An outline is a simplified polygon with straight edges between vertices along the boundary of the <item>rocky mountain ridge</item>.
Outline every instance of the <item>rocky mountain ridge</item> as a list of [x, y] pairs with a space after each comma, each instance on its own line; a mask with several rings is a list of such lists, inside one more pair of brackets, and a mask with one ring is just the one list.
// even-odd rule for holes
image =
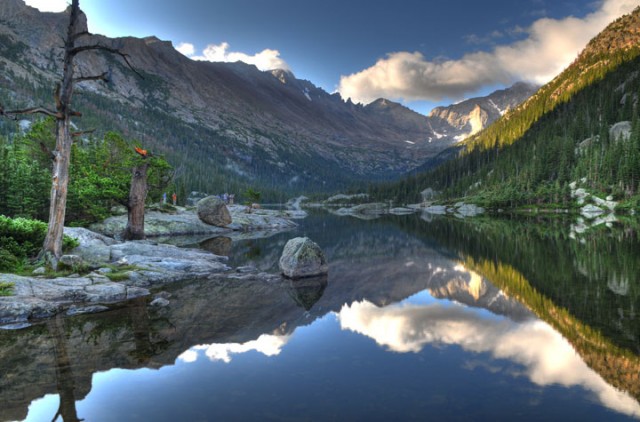
[[519, 81], [510, 88], [496, 91], [485, 97], [472, 98], [450, 106], [434, 108], [429, 115], [430, 126], [437, 132], [450, 136], [449, 133], [455, 133], [456, 139], [460, 140], [479, 132], [493, 122], [497, 120], [509, 111], [523, 102], [538, 90], [539, 86]]
[[[264, 72], [249, 64], [193, 61], [179, 53], [170, 42], [153, 37], [140, 38], [128, 37], [112, 39], [93, 34], [84, 41], [121, 49], [142, 78], [131, 71], [122, 60], [103, 54], [86, 53], [79, 56], [78, 74], [93, 75], [108, 71], [111, 83], [84, 82], [77, 87], [76, 106], [85, 116], [76, 122], [80, 126], [94, 126], [100, 131], [117, 130], [166, 156], [175, 166], [187, 169], [183, 182], [189, 189], [216, 191], [214, 186], [229, 185], [232, 180], [242, 180], [248, 185], [264, 185], [281, 190], [309, 190], [347, 184], [359, 180], [380, 180], [400, 175], [418, 166], [459, 140], [469, 131], [469, 121], [474, 130], [489, 123], [496, 115], [483, 103], [469, 115], [448, 119], [423, 116], [399, 104], [382, 99], [366, 106], [343, 101], [339, 94], [329, 94], [308, 81], [297, 79], [291, 72], [280, 70]], [[60, 73], [61, 40], [65, 33], [68, 16], [64, 13], [42, 13], [18, 0], [5, 0], [0, 7], [0, 101], [7, 109], [52, 103], [51, 91]], [[0, 123], [2, 132], [10, 132], [8, 125]]]

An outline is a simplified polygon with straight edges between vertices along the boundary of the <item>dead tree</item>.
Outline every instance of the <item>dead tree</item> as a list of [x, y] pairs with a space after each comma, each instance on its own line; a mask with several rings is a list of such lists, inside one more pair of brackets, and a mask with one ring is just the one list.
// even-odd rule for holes
[[72, 0], [69, 23], [64, 46], [63, 71], [62, 79], [56, 86], [54, 97], [56, 107], [54, 111], [44, 107], [36, 107], [27, 109], [6, 111], [0, 106], [0, 114], [11, 117], [21, 114], [43, 114], [54, 117], [56, 121], [56, 146], [52, 154], [53, 163], [48, 228], [41, 255], [51, 267], [55, 269], [62, 254], [62, 245], [66, 208], [70, 158], [73, 139], [70, 130], [72, 117], [80, 117], [82, 113], [72, 110], [72, 98], [75, 84], [84, 81], [108, 81], [108, 73], [75, 77], [74, 73], [75, 59], [82, 53], [93, 51], [105, 51], [122, 57], [129, 67], [135, 72], [128, 60], [128, 56], [117, 49], [98, 44], [88, 44], [81, 42], [91, 34], [80, 27], [80, 18], [79, 0]]
[[149, 158], [152, 156], [147, 151], [139, 148], [135, 148], [136, 152], [142, 156], [143, 161], [135, 166], [132, 170], [132, 175], [130, 189], [127, 206], [128, 214], [127, 225], [123, 236], [125, 240], [141, 240], [145, 238], [144, 229], [145, 204], [148, 190], [147, 177], [147, 172], [150, 165]]

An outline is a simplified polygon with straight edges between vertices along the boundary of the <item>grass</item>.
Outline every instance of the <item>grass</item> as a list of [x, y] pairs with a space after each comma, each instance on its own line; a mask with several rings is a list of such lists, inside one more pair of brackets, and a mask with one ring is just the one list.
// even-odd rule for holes
[[0, 296], [11, 296], [13, 295], [13, 291], [14, 283], [10, 282], [0, 282]]
[[114, 272], [105, 274], [107, 278], [111, 281], [116, 282], [124, 281], [129, 279], [129, 274], [128, 272], [118, 271], [119, 272]]
[[111, 268], [113, 272], [106, 273], [105, 276], [110, 280], [114, 282], [124, 281], [129, 279], [129, 272], [132, 271], [139, 270], [140, 268], [134, 265], [114, 266], [116, 265], [108, 265], [104, 268]]

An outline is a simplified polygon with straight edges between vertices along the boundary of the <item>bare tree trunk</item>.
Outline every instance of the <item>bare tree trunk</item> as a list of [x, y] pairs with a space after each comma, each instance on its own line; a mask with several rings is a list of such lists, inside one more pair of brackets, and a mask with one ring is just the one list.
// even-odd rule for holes
[[[54, 162], [53, 166], [48, 229], [40, 256], [45, 258], [47, 264], [56, 269], [62, 253], [63, 233], [65, 220], [70, 158], [72, 142], [72, 136], [70, 132], [70, 117], [78, 117], [82, 115], [71, 108], [74, 83], [85, 81], [108, 81], [109, 72], [105, 72], [99, 75], [82, 75], [74, 78], [74, 60], [77, 54], [89, 51], [103, 51], [120, 56], [135, 73], [142, 77], [131, 65], [126, 54], [117, 49], [97, 43], [96, 44], [76, 43], [79, 39], [91, 35], [86, 29], [81, 27], [79, 0], [72, 0], [69, 24], [64, 46], [63, 74], [61, 83], [57, 84], [55, 92], [56, 111], [51, 110], [45, 107], [35, 107], [19, 110], [6, 110], [0, 104], [0, 116], [12, 116], [22, 114], [43, 114], [54, 117], [56, 121], [56, 147], [52, 154]], [[78, 135], [87, 132], [78, 132], [72, 135]]]
[[150, 164], [146, 162], [133, 168], [128, 204], [128, 220], [124, 235], [124, 240], [141, 240], [145, 238], [144, 229], [144, 210], [147, 193], [147, 170]]
[[66, 211], [67, 193], [69, 178], [69, 170], [71, 147], [72, 141], [69, 131], [68, 120], [57, 120], [57, 137], [56, 148], [54, 152], [54, 161], [52, 173], [52, 184], [50, 198], [48, 229], [43, 246], [43, 251], [46, 261], [55, 269], [62, 252], [63, 234]]
[[75, 45], [79, 12], [79, 0], [73, 0], [67, 36], [65, 42], [65, 48], [62, 84], [56, 88], [56, 108], [59, 115], [56, 122], [56, 147], [54, 153], [54, 161], [52, 173], [52, 187], [51, 191], [48, 229], [43, 246], [43, 255], [48, 262], [55, 270], [62, 253], [62, 244], [66, 207], [70, 157], [72, 141], [69, 130], [74, 79], [73, 52]]

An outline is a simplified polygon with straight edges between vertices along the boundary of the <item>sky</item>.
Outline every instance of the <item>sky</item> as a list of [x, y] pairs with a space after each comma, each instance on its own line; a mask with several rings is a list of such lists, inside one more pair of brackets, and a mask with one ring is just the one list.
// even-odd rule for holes
[[[152, 35], [171, 42], [182, 53], [195, 60], [226, 61], [244, 61], [264, 70], [283, 68], [331, 93], [338, 92], [346, 99], [365, 104], [382, 97], [396, 101], [424, 114], [436, 105], [446, 105], [506, 87], [520, 80], [545, 84], [572, 62], [587, 43], [610, 22], [640, 5], [640, 0], [393, 0], [187, 0], [164, 2], [153, 0], [80, 0], [80, 7], [87, 14], [90, 31], [112, 37], [123, 36], [143, 37]], [[61, 11], [68, 5], [68, 0], [26, 0], [27, 4], [45, 11]]]

